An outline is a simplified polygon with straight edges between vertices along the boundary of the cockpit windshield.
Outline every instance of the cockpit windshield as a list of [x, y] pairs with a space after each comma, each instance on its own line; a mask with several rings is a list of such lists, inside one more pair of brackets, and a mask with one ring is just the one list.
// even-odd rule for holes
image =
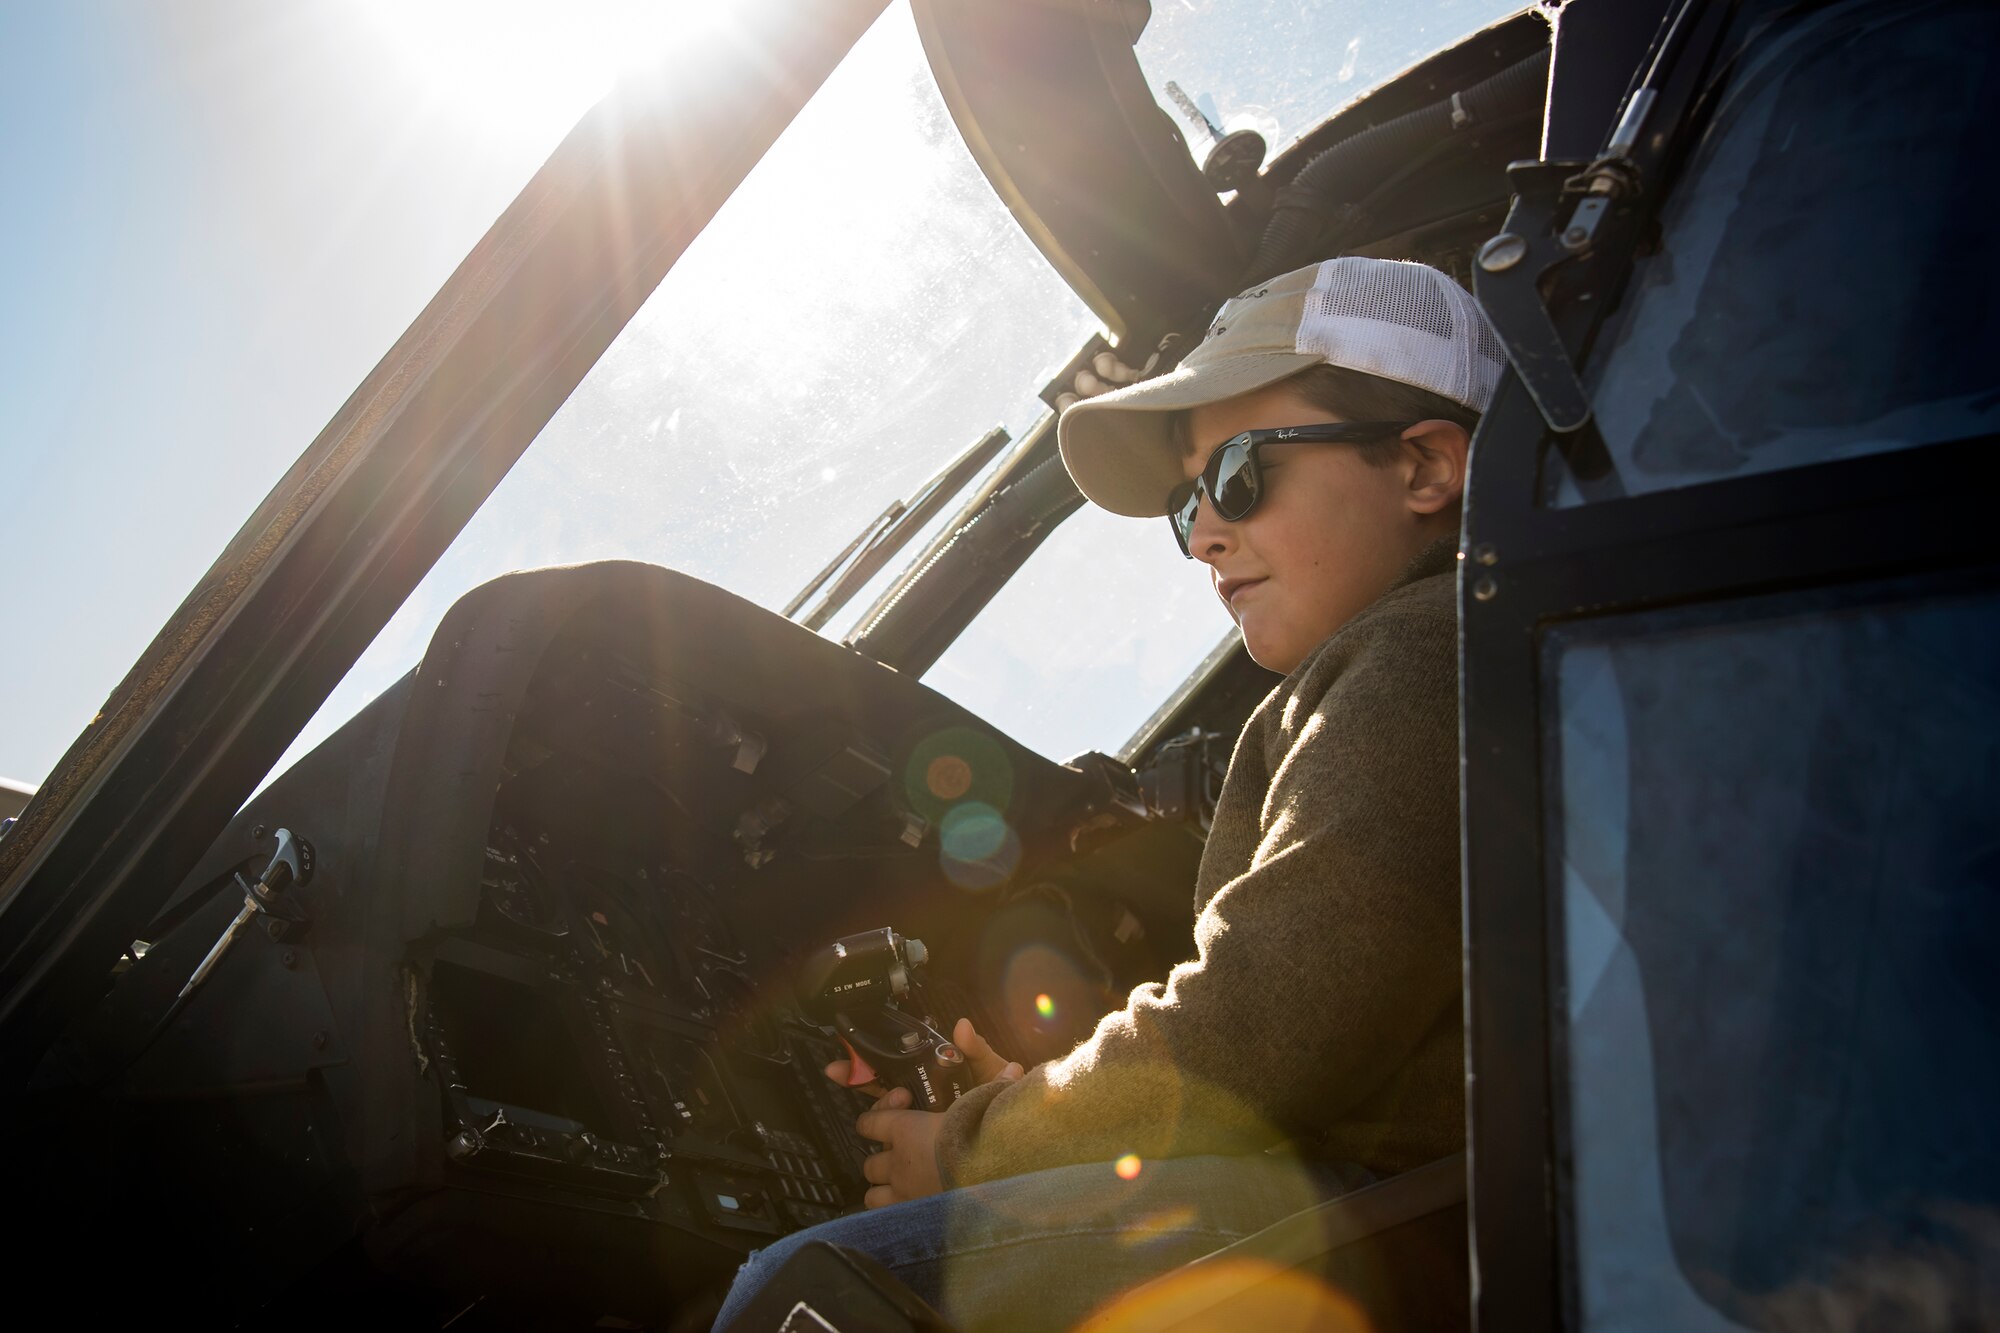
[[1192, 153], [1200, 160], [1213, 142], [1166, 88], [1171, 81], [1211, 125], [1227, 133], [1249, 128], [1263, 134], [1273, 155], [1293, 143], [1343, 105], [1429, 55], [1523, 7], [1513, 0], [1432, 0], [1428, 3], [1390, 5], [1360, 0], [1155, 0], [1147, 26], [1135, 50], [1158, 101], [1182, 126]]
[[[473, 587], [511, 569], [610, 558], [645, 560], [691, 573], [776, 611], [876, 516], [997, 425], [1019, 439], [1045, 411], [1035, 392], [1095, 328], [1095, 320], [1021, 232], [965, 148], [931, 76], [906, 2], [888, 9], [694, 243], [298, 738], [280, 769], [310, 749], [415, 663], [449, 605]], [[1087, 510], [1064, 524], [925, 679], [1051, 758], [1116, 748], [1229, 628], [1199, 574], [1179, 560], [1163, 530]], [[1440, 0], [1423, 6], [1158, 0], [1137, 51], [1148, 78], [1201, 157], [1208, 142], [1165, 91], [1170, 80], [1220, 128], [1258, 127], [1276, 152], [1354, 96], [1434, 49], [1516, 7], [1496, 0]], [[867, 589], [824, 629], [839, 638], [874, 597]], [[76, 707], [40, 680], [19, 690], [63, 712]], [[282, 451], [244, 471], [253, 495]], [[312, 317], [289, 307], [267, 321], [286, 329]], [[32, 781], [44, 764], [38, 755], [13, 767]], [[216, 529], [186, 535], [207, 553]], [[404, 25], [370, 9], [371, 21], [402, 33]], [[1294, 61], [1300, 50], [1323, 50], [1324, 61]]]
[[[1044, 410], [1034, 391], [1095, 327], [1090, 314], [1022, 234], [966, 150], [935, 86], [906, 4], [895, 4], [872, 28], [695, 242], [299, 738], [289, 763], [408, 669], [455, 598], [508, 569], [609, 558], [640, 559], [680, 569], [777, 610], [871, 520], [997, 424], [1020, 437]], [[1201, 578], [1152, 527], [1088, 510], [1066, 523], [926, 677], [927, 682], [1052, 758], [1118, 747], [1229, 628]], [[1248, 6], [1173, 0], [1157, 5], [1137, 52], [1158, 94], [1170, 80], [1226, 130], [1254, 125], [1277, 151], [1352, 97], [1446, 42], [1517, 7], [1492, 0], [1446, 0], [1414, 14], [1344, 3]], [[1276, 53], [1317, 46], [1330, 54], [1322, 65], [1281, 60]], [[865, 594], [825, 628], [842, 634], [869, 599]]]
[[[1026, 240], [968, 154], [934, 85], [906, 5], [895, 5], [876, 23], [704, 230], [324, 706], [292, 751], [295, 759], [411, 666], [452, 601], [477, 584], [516, 568], [618, 557], [668, 565], [777, 610], [892, 501], [905, 498], [996, 424], [1019, 437], [1045, 409], [1034, 392], [1095, 326], [1083, 306]], [[867, 603], [864, 597], [825, 628], [837, 636]]]

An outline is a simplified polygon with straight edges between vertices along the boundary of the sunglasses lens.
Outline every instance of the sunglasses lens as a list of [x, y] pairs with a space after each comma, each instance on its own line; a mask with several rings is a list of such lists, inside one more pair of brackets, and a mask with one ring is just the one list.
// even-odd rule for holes
[[1260, 489], [1259, 478], [1252, 462], [1251, 446], [1247, 443], [1232, 443], [1219, 451], [1209, 468], [1209, 488], [1219, 517], [1231, 522], [1238, 521], [1247, 515], [1256, 502]]
[[1183, 554], [1191, 557], [1190, 538], [1200, 497], [1197, 488], [1191, 483], [1185, 483], [1175, 488], [1169, 497], [1167, 514]]

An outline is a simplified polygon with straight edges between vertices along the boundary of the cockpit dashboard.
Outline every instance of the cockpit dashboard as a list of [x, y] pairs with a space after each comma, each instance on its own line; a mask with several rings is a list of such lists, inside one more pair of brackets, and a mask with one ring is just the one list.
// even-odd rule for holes
[[[1160, 974], [1188, 950], [1201, 800], [1163, 800], [1166, 784], [1100, 755], [1057, 765], [915, 681], [708, 584], [650, 565], [611, 562], [508, 575], [468, 595], [448, 614], [419, 667], [245, 808], [122, 963], [95, 1011], [65, 1035], [38, 1074], [33, 1130], [51, 1150], [30, 1174], [52, 1210], [115, 1241], [169, 1307], [270, 1317], [307, 1290], [341, 1293], [342, 1317], [425, 1318], [480, 1299], [587, 1325], [598, 1316], [656, 1325], [720, 1288], [750, 1249], [860, 1206], [864, 1148], [852, 1121], [868, 1101], [820, 1072], [840, 1048], [800, 1014], [792, 978], [803, 955], [844, 935], [888, 924], [928, 941], [939, 1019], [971, 1018], [998, 1048], [1029, 1062], [1062, 1054], [1137, 982]], [[280, 828], [311, 846], [313, 875], [293, 891], [290, 918], [259, 917], [178, 1007], [175, 996], [229, 926]], [[216, 1252], [241, 1260], [224, 1299], [177, 1276]]]

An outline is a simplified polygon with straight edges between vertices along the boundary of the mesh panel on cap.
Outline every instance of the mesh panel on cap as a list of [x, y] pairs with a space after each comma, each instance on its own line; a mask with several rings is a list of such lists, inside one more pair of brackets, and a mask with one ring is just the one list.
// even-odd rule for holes
[[1296, 344], [1298, 351], [1322, 356], [1330, 363], [1414, 385], [1482, 411], [1486, 408], [1504, 365], [1504, 353], [1469, 293], [1435, 269], [1417, 263], [1348, 257], [1322, 263], [1301, 317]]
[[1378, 321], [1423, 330], [1440, 339], [1450, 340], [1456, 331], [1451, 310], [1431, 270], [1386, 262], [1364, 266], [1337, 262], [1326, 265], [1315, 290], [1308, 316]]

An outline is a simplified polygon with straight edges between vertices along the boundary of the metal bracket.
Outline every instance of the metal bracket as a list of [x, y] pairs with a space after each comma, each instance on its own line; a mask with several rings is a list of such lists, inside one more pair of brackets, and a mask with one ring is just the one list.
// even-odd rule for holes
[[1562, 263], [1591, 254], [1600, 227], [1615, 205], [1639, 196], [1641, 183], [1638, 167], [1631, 156], [1654, 105], [1657, 94], [1649, 86], [1632, 95], [1602, 156], [1591, 162], [1559, 160], [1516, 162], [1507, 169], [1515, 194], [1503, 231], [1483, 245], [1476, 262], [1475, 294], [1518, 375], [1550, 428], [1561, 435], [1573, 435], [1589, 424], [1592, 409], [1570, 356], [1542, 301], [1541, 280]]
[[1517, 162], [1508, 168], [1516, 192], [1503, 230], [1480, 249], [1475, 266], [1474, 293], [1519, 378], [1551, 429], [1565, 435], [1581, 430], [1591, 419], [1591, 405], [1575, 368], [1541, 297], [1540, 280], [1579, 253], [1556, 234], [1554, 225], [1566, 195], [1565, 187], [1585, 170], [1584, 162]]

